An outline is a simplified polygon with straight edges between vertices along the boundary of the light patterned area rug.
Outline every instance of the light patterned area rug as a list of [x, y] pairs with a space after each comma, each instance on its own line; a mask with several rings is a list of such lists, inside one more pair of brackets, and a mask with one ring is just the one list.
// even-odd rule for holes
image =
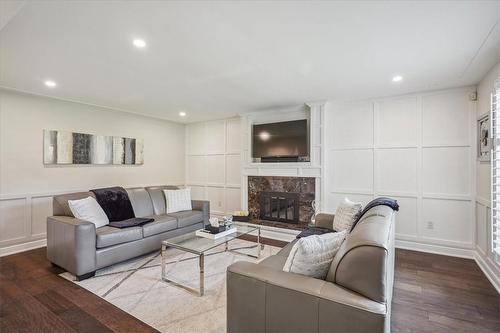
[[[101, 297], [135, 317], [162, 332], [226, 332], [226, 267], [237, 261], [258, 262], [269, 256], [278, 252], [280, 248], [265, 245], [261, 253], [261, 257], [257, 259], [231, 252], [224, 252], [224, 246], [220, 246], [211, 250], [205, 257], [205, 295], [201, 297], [195, 295], [184, 289], [161, 280], [161, 256], [157, 253], [137, 258], [97, 271], [95, 277], [79, 282], [75, 280], [74, 276], [67, 272], [60, 275], [65, 278]], [[166, 272], [169, 279], [193, 288], [198, 288], [199, 274], [197, 257], [193, 255], [170, 247], [167, 251], [167, 261]], [[256, 254], [255, 243], [238, 239], [229, 243], [231, 249], [238, 248], [240, 252], [252, 254]]]

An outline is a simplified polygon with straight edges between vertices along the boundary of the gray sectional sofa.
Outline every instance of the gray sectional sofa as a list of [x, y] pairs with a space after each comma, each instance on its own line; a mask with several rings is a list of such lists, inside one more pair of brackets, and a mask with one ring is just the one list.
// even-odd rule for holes
[[58, 195], [53, 198], [53, 216], [47, 218], [47, 257], [53, 264], [63, 268], [81, 279], [93, 276], [96, 270], [122, 261], [160, 249], [160, 241], [202, 228], [208, 223], [210, 209], [208, 201], [192, 200], [192, 210], [167, 214], [163, 189], [178, 189], [174, 186], [156, 186], [126, 189], [136, 217], [151, 217], [156, 221], [140, 226], [121, 229], [105, 226], [96, 229], [93, 223], [77, 219], [73, 215], [68, 205], [68, 200], [73, 200], [85, 198], [89, 196], [95, 197], [92, 192], [83, 192]]
[[[247, 262], [236, 262], [227, 268], [227, 329], [229, 333], [244, 332], [389, 332], [394, 273], [394, 254], [395, 212], [387, 206], [378, 206], [368, 210], [348, 236], [335, 256], [325, 280], [319, 279], [282, 271], [288, 255], [295, 241], [283, 248], [278, 254], [267, 258], [258, 264]], [[317, 226], [332, 228], [333, 216], [321, 214], [316, 220]]]

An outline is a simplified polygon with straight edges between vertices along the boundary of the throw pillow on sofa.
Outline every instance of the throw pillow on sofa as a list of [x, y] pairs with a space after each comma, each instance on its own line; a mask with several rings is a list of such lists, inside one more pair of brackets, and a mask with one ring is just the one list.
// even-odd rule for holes
[[188, 210], [192, 210], [191, 199], [191, 195], [190, 188], [184, 188], [186, 189], [170, 190], [164, 190], [166, 201], [166, 210], [167, 214], [182, 211]]
[[109, 223], [109, 219], [102, 208], [94, 198], [89, 196], [89, 197], [83, 199], [77, 200], [68, 200], [68, 204], [71, 211], [76, 218], [90, 222], [94, 223], [96, 228], [98, 228], [106, 225]]
[[295, 243], [290, 252], [283, 268], [283, 271], [295, 273], [321, 279], [325, 278], [329, 270], [332, 261], [339, 248], [347, 235], [347, 231], [341, 231], [343, 232], [329, 233], [321, 235], [314, 235], [302, 238], [301, 238]]
[[356, 220], [357, 216], [361, 213], [362, 208], [362, 204], [350, 201], [348, 198], [345, 198], [343, 202], [341, 202], [337, 208], [336, 212], [334, 216], [333, 226], [333, 230], [338, 231], [351, 230], [352, 226]]

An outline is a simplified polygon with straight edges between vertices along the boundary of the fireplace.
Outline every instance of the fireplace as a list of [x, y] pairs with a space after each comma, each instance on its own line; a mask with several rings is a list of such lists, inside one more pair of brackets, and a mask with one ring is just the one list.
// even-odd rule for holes
[[266, 191], [261, 193], [260, 206], [260, 218], [263, 220], [276, 221], [290, 223], [299, 223], [299, 193], [275, 192], [268, 192]]
[[253, 223], [296, 229], [303, 229], [309, 224], [314, 211], [312, 207], [312, 202], [315, 198], [315, 177], [292, 177], [270, 176], [248, 176], [248, 208], [251, 219]]

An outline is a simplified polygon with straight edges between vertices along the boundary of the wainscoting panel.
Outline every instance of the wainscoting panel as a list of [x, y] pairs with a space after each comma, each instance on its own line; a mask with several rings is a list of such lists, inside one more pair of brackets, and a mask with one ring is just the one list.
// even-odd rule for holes
[[29, 207], [27, 204], [28, 198], [25, 197], [21, 198], [16, 198], [1, 200], [0, 203], [0, 246], [5, 246], [29, 238], [29, 232], [28, 228], [31, 224], [29, 220]]
[[373, 150], [369, 149], [354, 149], [352, 150], [335, 150], [331, 151], [332, 184], [331, 185], [333, 189], [350, 189], [365, 192], [373, 191]]
[[207, 184], [214, 184], [223, 186], [225, 183], [225, 155], [209, 155], [205, 157], [205, 164], [200, 166], [201, 167], [206, 170], [207, 177], [206, 180]]
[[231, 185], [240, 186], [241, 178], [241, 159], [240, 154], [233, 154], [229, 155], [226, 155], [226, 181], [225, 179], [226, 184]]
[[422, 141], [424, 146], [436, 146], [470, 145], [470, 117], [471, 116], [470, 103], [468, 99], [468, 94], [463, 92], [463, 90], [449, 90], [422, 95]]
[[397, 215], [396, 232], [398, 238], [402, 236], [407, 238], [411, 237], [415, 237], [418, 233], [418, 225], [417, 221], [418, 211], [418, 202], [417, 198], [399, 197], [393, 196], [398, 202], [400, 209]]
[[51, 216], [53, 211], [52, 204], [52, 196], [43, 196], [39, 197], [33, 197], [31, 201], [31, 237], [38, 237], [42, 238], [46, 236], [46, 220], [47, 216]]
[[442, 147], [438, 148], [423, 148], [423, 193], [438, 193], [450, 195], [470, 195], [471, 191], [471, 171], [472, 157], [470, 151], [470, 147]]
[[187, 172], [186, 170], [187, 179], [189, 184], [204, 184], [207, 180], [207, 176], [206, 157], [201, 155], [193, 155], [191, 156], [187, 156], [186, 160], [186, 164]]
[[402, 146], [413, 147], [417, 146], [418, 128], [417, 98], [413, 96], [414, 97], [398, 98], [381, 101], [377, 104], [378, 110], [377, 126], [378, 128], [376, 141], [380, 147], [395, 147]]
[[207, 198], [210, 202], [211, 211], [214, 213], [219, 214], [225, 214], [226, 212], [226, 208], [225, 193], [226, 189], [223, 187], [213, 187], [209, 186], [207, 187], [206, 188], [207, 194]]
[[[402, 149], [398, 148], [396, 149], [381, 149], [376, 152], [376, 168], [377, 172], [376, 183], [377, 188], [382, 192], [394, 192], [417, 193], [417, 148]], [[401, 172], [403, 170], [406, 172]]]
[[[427, 227], [422, 229], [422, 236], [429, 238], [445, 239], [468, 244], [473, 247], [474, 240], [473, 238], [474, 226], [471, 222], [472, 218], [471, 213], [472, 208], [470, 201], [461, 201], [433, 199], [424, 199], [422, 213], [423, 220]], [[427, 224], [432, 222], [432, 226]]]
[[373, 104], [366, 102], [348, 104], [342, 112], [335, 112], [333, 124], [327, 124], [327, 126], [331, 126], [331, 136], [327, 146], [334, 148], [355, 148], [371, 146], [373, 145]]

